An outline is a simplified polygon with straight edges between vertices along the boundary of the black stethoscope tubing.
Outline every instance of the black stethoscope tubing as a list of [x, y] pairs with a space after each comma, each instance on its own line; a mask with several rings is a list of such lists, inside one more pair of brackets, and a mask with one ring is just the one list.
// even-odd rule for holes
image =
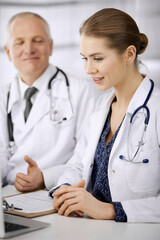
[[[143, 104], [136, 109], [133, 113], [130, 120], [130, 124], [132, 124], [133, 119], [139, 110], [144, 109], [146, 110], [147, 114], [145, 118], [144, 124], [145, 124], [144, 132], [146, 131], [150, 118], [150, 111], [148, 107], [147, 108], [147, 104], [150, 98], [154, 88], [154, 84], [153, 80], [150, 79], [151, 85], [150, 89], [146, 98]], [[136, 162], [133, 162], [134, 157], [135, 158], [139, 151], [140, 147], [138, 147], [136, 153], [135, 153], [133, 158], [131, 160], [125, 159], [127, 158], [123, 155], [121, 155], [118, 157], [122, 160], [124, 160], [128, 162], [136, 163]], [[150, 161], [147, 159], [143, 159], [142, 161], [138, 162], [137, 163], [147, 163]], [[128, 136], [128, 140], [129, 142], [129, 138]]]
[[51, 78], [49, 81], [48, 86], [49, 91], [51, 88], [51, 84], [54, 79], [55, 79], [59, 72], [60, 72], [64, 75], [66, 83], [66, 86], [69, 87], [69, 81], [67, 76], [64, 71], [63, 71], [57, 67], [57, 71], [56, 72]]
[[[7, 113], [7, 124], [8, 128], [9, 142], [14, 142], [13, 129], [13, 124], [11, 114], [11, 112]], [[66, 86], [69, 87], [70, 85], [69, 86], [69, 81], [67, 75], [63, 72], [65, 71], [63, 71], [57, 67], [55, 68], [57, 68], [56, 72], [51, 78], [49, 81], [48, 85], [48, 89], [51, 90], [51, 86], [52, 82], [57, 76], [60, 71], [63, 75], [64, 75], [66, 83]], [[10, 94], [10, 90], [8, 91], [7, 100], [7, 111], [8, 109], [9, 100]]]
[[[13, 130], [13, 124], [11, 116], [11, 110], [7, 115], [7, 123], [8, 129], [9, 139], [10, 143], [12, 140], [14, 143]], [[9, 98], [10, 96], [10, 92], [9, 90], [7, 97], [7, 110], [8, 108]]]
[[149, 92], [143, 104], [136, 109], [133, 113], [130, 120], [130, 123], [132, 123], [134, 117], [139, 110], [144, 108], [145, 110], [146, 108], [147, 116], [145, 119], [145, 124], [147, 124], [148, 125], [150, 117], [150, 112], [147, 106], [147, 104], [149, 100], [152, 93], [154, 87], [154, 83], [153, 80], [150, 79], [151, 85], [150, 91]]

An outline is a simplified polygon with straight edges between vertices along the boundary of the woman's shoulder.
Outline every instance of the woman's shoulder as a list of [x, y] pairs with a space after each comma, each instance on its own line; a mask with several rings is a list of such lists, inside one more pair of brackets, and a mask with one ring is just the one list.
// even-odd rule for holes
[[154, 82], [153, 94], [151, 96], [151, 103], [152, 105], [154, 101], [154, 103], [158, 103], [156, 104], [159, 109], [160, 107], [160, 103], [159, 105], [160, 101], [160, 89]]

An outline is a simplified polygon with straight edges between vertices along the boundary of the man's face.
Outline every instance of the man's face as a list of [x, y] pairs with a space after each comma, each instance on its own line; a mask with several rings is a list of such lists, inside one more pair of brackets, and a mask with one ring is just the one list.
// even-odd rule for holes
[[46, 28], [45, 23], [41, 20], [37, 18], [33, 17], [26, 17], [17, 19], [11, 24], [10, 31], [9, 40], [7, 45], [5, 48], [10, 61], [13, 61], [14, 65], [17, 69], [22, 80], [27, 83], [28, 79], [34, 81], [41, 76], [41, 74], [45, 71], [48, 66], [49, 58], [52, 54], [52, 45], [53, 45], [52, 41], [49, 37]]

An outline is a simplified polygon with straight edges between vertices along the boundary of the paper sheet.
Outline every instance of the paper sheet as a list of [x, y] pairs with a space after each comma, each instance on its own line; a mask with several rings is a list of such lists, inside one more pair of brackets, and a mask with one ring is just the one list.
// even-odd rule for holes
[[13, 204], [15, 208], [16, 207], [21, 208], [23, 209], [18, 211], [18, 212], [29, 213], [36, 213], [51, 210], [53, 209], [53, 199], [47, 194], [49, 194], [48, 191], [41, 190], [39, 191], [29, 193], [21, 194], [5, 198], [9, 205]]

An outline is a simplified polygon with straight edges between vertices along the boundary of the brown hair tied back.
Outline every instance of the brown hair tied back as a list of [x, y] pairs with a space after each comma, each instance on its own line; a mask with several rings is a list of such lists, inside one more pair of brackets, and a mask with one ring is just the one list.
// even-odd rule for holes
[[83, 34], [87, 36], [91, 36], [99, 38], [105, 38], [110, 41], [108, 42], [110, 43], [109, 47], [112, 48], [117, 49], [119, 53], [123, 53], [129, 45], [134, 45], [137, 51], [137, 55], [140, 54], [145, 51], [146, 48], [148, 44], [148, 39], [145, 34], [140, 33], [138, 27], [136, 23], [132, 17], [126, 13], [120, 10], [112, 8], [106, 8], [99, 11], [94, 14], [84, 22], [80, 29], [80, 34]]
[[137, 54], [142, 54], [145, 50], [148, 44], [148, 40], [147, 36], [143, 33], [140, 33], [140, 43], [139, 52], [138, 50]]

